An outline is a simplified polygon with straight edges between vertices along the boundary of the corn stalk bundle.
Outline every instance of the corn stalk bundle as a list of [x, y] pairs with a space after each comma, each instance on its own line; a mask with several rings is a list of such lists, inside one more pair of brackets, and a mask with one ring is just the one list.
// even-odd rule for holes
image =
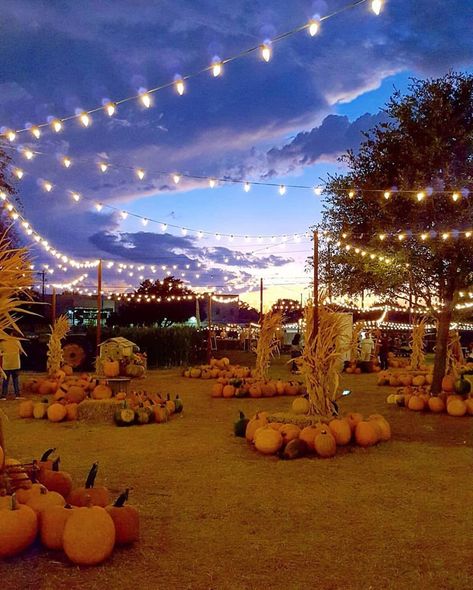
[[48, 343], [47, 362], [47, 370], [49, 375], [52, 375], [60, 369], [64, 362], [61, 342], [69, 331], [69, 324], [66, 315], [61, 315], [54, 323], [54, 325], [50, 326], [51, 331]]
[[296, 362], [298, 365], [305, 380], [310, 405], [309, 414], [327, 417], [332, 416], [334, 409], [333, 403], [337, 398], [343, 354], [350, 349], [350, 340], [345, 331], [346, 318], [341, 314], [324, 305], [325, 296], [321, 295], [318, 304], [318, 315], [319, 321], [317, 334], [314, 338], [314, 306], [312, 301], [308, 302], [304, 312], [305, 322], [305, 344], [302, 355]]
[[413, 326], [410, 343], [411, 348], [410, 363], [410, 368], [414, 370], [419, 370], [421, 366], [425, 364], [424, 344], [425, 330], [428, 317], [423, 317], [417, 324]]
[[461, 345], [459, 333], [456, 329], [449, 332], [449, 337], [447, 345], [446, 362], [446, 374], [451, 375], [456, 379], [458, 378], [460, 371], [461, 365], [464, 364], [464, 357]]
[[255, 376], [257, 379], [264, 380], [268, 378], [270, 362], [271, 358], [278, 348], [278, 341], [276, 338], [276, 334], [282, 323], [282, 312], [272, 311], [264, 315], [255, 351], [256, 355]]
[[350, 345], [350, 361], [355, 362], [359, 360], [361, 352], [360, 339], [360, 335], [364, 327], [364, 322], [360, 321], [353, 325], [352, 334]]

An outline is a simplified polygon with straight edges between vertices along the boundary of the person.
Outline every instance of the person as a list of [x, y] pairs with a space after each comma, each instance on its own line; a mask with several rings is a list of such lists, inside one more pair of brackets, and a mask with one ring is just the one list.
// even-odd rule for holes
[[360, 345], [361, 351], [361, 361], [369, 361], [373, 352], [374, 348], [374, 342], [371, 337], [370, 333], [367, 333], [361, 341]]
[[0, 354], [2, 362], [2, 368], [5, 375], [2, 385], [2, 391], [0, 399], [5, 400], [7, 396], [10, 377], [12, 378], [14, 393], [16, 399], [20, 399], [19, 376], [19, 372], [21, 367], [20, 354], [22, 350], [19, 338], [15, 337], [15, 332], [11, 330], [6, 330], [5, 332], [8, 337], [0, 341]]
[[296, 363], [294, 359], [300, 357], [302, 353], [301, 350], [301, 335], [298, 331], [294, 336], [291, 343], [291, 357], [293, 360], [291, 366], [291, 373], [299, 374], [300, 372]]
[[379, 355], [381, 370], [388, 370], [388, 354], [390, 351], [390, 342], [386, 334], [382, 334], [379, 345]]

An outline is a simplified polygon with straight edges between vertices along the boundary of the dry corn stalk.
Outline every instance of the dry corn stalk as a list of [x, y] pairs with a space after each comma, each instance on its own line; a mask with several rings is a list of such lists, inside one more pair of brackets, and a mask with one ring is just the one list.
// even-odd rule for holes
[[459, 377], [461, 365], [465, 363], [458, 330], [453, 330], [449, 332], [449, 337], [447, 345], [446, 364], [446, 375], [452, 375], [456, 379]]
[[428, 317], [423, 317], [417, 324], [413, 326], [410, 343], [411, 348], [410, 363], [410, 368], [414, 370], [419, 370], [421, 366], [425, 364], [424, 344], [425, 330]]
[[264, 380], [268, 378], [270, 360], [279, 344], [276, 338], [277, 331], [281, 327], [282, 319], [282, 312], [272, 311], [264, 315], [255, 351], [256, 355], [255, 375], [257, 379]]
[[305, 309], [305, 344], [302, 355], [296, 361], [305, 380], [310, 406], [309, 414], [329, 417], [333, 415], [334, 409], [333, 403], [337, 398], [337, 393], [342, 365], [342, 356], [350, 347], [350, 340], [344, 329], [346, 318], [323, 304], [325, 297], [322, 293], [318, 303], [318, 315], [319, 321], [317, 333], [314, 338], [314, 307], [313, 302], [309, 301]]
[[350, 360], [352, 363], [358, 361], [360, 358], [361, 349], [360, 344], [360, 335], [364, 327], [364, 322], [360, 321], [353, 325], [352, 334], [350, 345]]
[[50, 326], [51, 330], [48, 346], [47, 359], [47, 370], [49, 375], [52, 375], [58, 371], [64, 363], [62, 346], [61, 342], [69, 331], [70, 327], [66, 315], [61, 315], [54, 323], [54, 325]]

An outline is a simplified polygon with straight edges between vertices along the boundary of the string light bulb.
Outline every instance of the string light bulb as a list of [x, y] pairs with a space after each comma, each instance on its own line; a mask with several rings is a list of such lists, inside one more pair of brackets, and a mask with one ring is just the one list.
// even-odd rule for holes
[[82, 112], [79, 117], [79, 119], [82, 125], [87, 128], [91, 123], [91, 118], [87, 112]]
[[101, 212], [103, 208], [103, 205], [100, 203], [96, 203], [95, 206], [95, 208], [97, 212]]
[[390, 191], [384, 191], [383, 197], [387, 200], [391, 197], [391, 195]]
[[62, 162], [62, 163], [65, 168], [69, 168], [71, 166], [72, 162], [70, 158], [66, 156], [67, 157], [63, 157]]
[[319, 32], [320, 28], [320, 22], [319, 20], [314, 18], [309, 21], [309, 25], [308, 30], [311, 37], [313, 37]]
[[75, 202], [79, 202], [81, 197], [80, 198], [80, 194], [76, 192], [72, 192], [71, 196]]
[[141, 168], [139, 168], [135, 170], [137, 177], [141, 180], [143, 180], [145, 176], [145, 171]]
[[285, 185], [280, 185], [278, 191], [281, 196], [284, 196], [286, 192], [286, 188]]
[[34, 154], [31, 150], [27, 148], [28, 149], [23, 150], [23, 156], [28, 160], [32, 160], [34, 156]]
[[460, 198], [460, 194], [458, 192], [454, 192], [452, 195], [452, 198], [453, 202], [457, 202]]
[[11, 142], [15, 141], [16, 137], [16, 132], [12, 130], [7, 130], [6, 133], [7, 139]]
[[24, 173], [22, 169], [20, 168], [16, 168], [14, 171], [15, 176], [19, 179], [23, 179], [22, 178], [24, 175]]
[[125, 211], [121, 211], [120, 214], [120, 215], [123, 220], [127, 219], [128, 215], [129, 214]]
[[177, 93], [181, 96], [184, 94], [185, 90], [185, 86], [184, 81], [182, 78], [178, 78], [175, 82], [175, 85]]
[[211, 189], [212, 187], [212, 189], [216, 186], [216, 182], [215, 179], [211, 178], [210, 180], [209, 178], [209, 185]]
[[424, 241], [428, 238], [428, 234], [426, 233], [422, 233], [420, 236], [422, 241]]
[[145, 108], [150, 108], [151, 106], [151, 98], [147, 91], [144, 91], [140, 93], [140, 100], [142, 104], [143, 104]]
[[50, 182], [45, 180], [42, 185], [44, 190], [47, 192], [51, 192], [53, 187], [52, 183]]
[[416, 197], [418, 202], [420, 202], [424, 200], [425, 198], [425, 192], [421, 191], [417, 193]]
[[178, 174], [174, 174], [173, 177], [173, 181], [176, 185], [179, 184], [180, 180], [181, 180], [181, 176]]
[[102, 173], [103, 173], [107, 172], [108, 168], [109, 165], [107, 163], [103, 162], [101, 162], [100, 164], [99, 162], [99, 167]]
[[265, 43], [260, 46], [261, 54], [262, 59], [266, 62], [269, 62], [271, 58], [272, 54], [271, 48], [269, 43]]
[[35, 126], [34, 126], [30, 128], [30, 130], [31, 134], [37, 139], [39, 139], [41, 135], [41, 131], [39, 127]]
[[443, 234], [442, 232], [442, 240], [444, 240], [444, 241], [448, 239], [450, 234], [448, 232], [444, 232]]
[[249, 182], [245, 182], [244, 185], [244, 191], [248, 193], [249, 192], [251, 188], [251, 184]]
[[105, 111], [109, 117], [111, 117], [115, 114], [116, 110], [116, 106], [115, 103], [111, 102], [107, 102], [104, 106]]
[[318, 186], [314, 188], [314, 192], [316, 196], [321, 196], [323, 191], [322, 187]]
[[168, 226], [166, 225], [168, 224], [165, 223], [161, 224], [161, 229], [164, 233], [166, 231]]
[[371, 3], [371, 9], [377, 17], [380, 14], [383, 7], [383, 0], [372, 0]]
[[212, 73], [213, 77], [217, 77], [221, 75], [223, 69], [223, 65], [221, 61], [218, 59], [214, 59], [213, 63], [212, 64]]
[[62, 130], [63, 126], [62, 122], [58, 119], [53, 119], [51, 122], [52, 130], [53, 128], [54, 132], [58, 133]]
[[349, 198], [353, 198], [355, 196], [355, 192], [354, 190], [350, 190], [348, 194]]

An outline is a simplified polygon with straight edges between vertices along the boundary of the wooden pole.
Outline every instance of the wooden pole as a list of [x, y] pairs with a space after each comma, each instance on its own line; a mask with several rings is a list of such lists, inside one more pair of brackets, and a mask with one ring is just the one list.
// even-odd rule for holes
[[332, 277], [331, 256], [331, 244], [332, 243], [328, 242], [327, 249], [328, 255], [328, 259], [327, 261], [328, 267], [328, 298], [330, 302], [332, 299]]
[[100, 260], [97, 269], [97, 322], [96, 337], [96, 341], [97, 357], [99, 354], [99, 346], [101, 342], [101, 333], [102, 311], [102, 260]]
[[207, 316], [208, 328], [207, 351], [207, 360], [209, 365], [212, 357], [212, 342], [211, 338], [212, 322], [212, 295], [213, 294], [209, 293], [207, 303]]
[[52, 324], [53, 326], [56, 320], [57, 311], [56, 310], [56, 289], [57, 288], [53, 287], [52, 296]]
[[313, 293], [314, 307], [313, 322], [314, 320], [313, 335], [314, 339], [316, 338], [318, 333], [319, 317], [319, 310], [318, 306], [319, 300], [319, 278], [318, 273], [319, 255], [318, 248], [319, 250], [318, 230], [314, 230], [313, 235], [314, 242], [313, 259]]
[[263, 321], [263, 278], [260, 278], [260, 308], [259, 321], [261, 325]]

